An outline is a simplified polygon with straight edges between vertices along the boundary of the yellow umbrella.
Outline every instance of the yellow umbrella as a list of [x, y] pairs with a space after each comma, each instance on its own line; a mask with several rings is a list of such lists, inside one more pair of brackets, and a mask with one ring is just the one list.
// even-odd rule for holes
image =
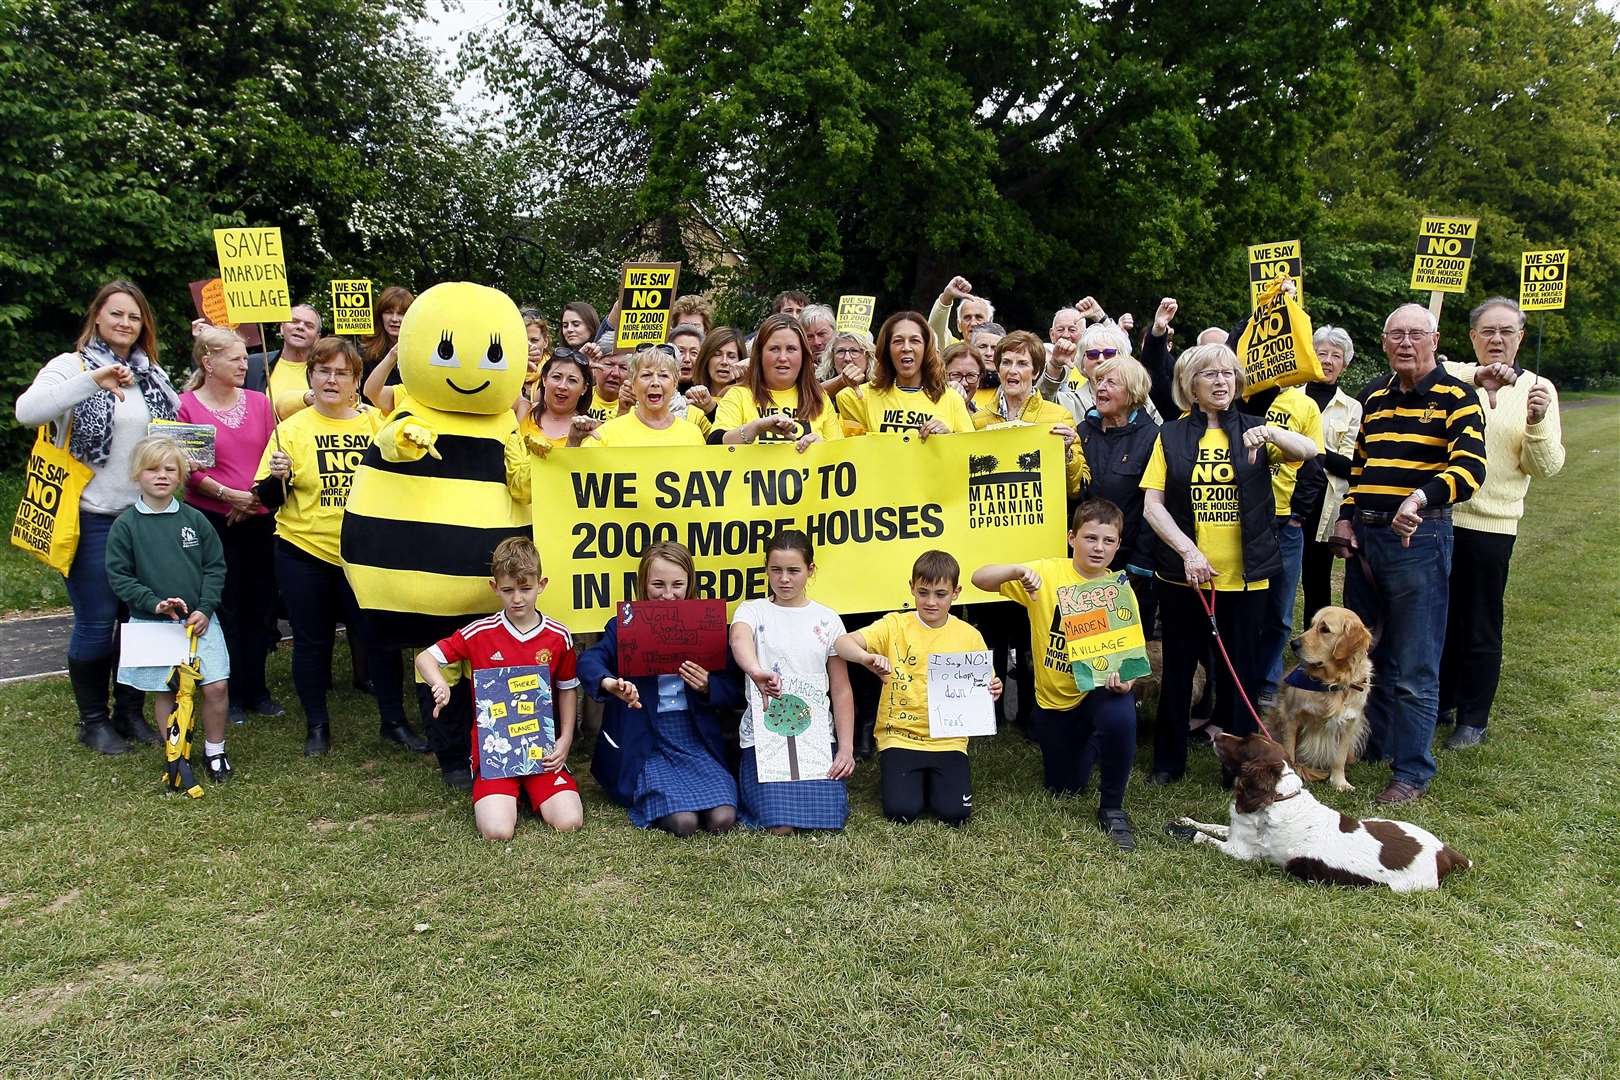
[[195, 689], [200, 677], [200, 665], [195, 632], [188, 627], [187, 635], [189, 654], [187, 662], [175, 666], [171, 677], [178, 676], [175, 705], [171, 715], [165, 741], [165, 769], [163, 780], [166, 789], [183, 792], [192, 798], [201, 798], [204, 794], [202, 786], [195, 779], [190, 765], [191, 735], [194, 725], [194, 707]]

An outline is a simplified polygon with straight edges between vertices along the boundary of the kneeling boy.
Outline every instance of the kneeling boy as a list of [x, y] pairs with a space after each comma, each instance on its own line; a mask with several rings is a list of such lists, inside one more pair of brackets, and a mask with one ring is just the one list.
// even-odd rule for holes
[[977, 569], [972, 576], [973, 586], [1011, 598], [1025, 607], [1029, 619], [1031, 656], [1041, 658], [1035, 674], [1036, 709], [1031, 722], [1043, 756], [1045, 787], [1055, 795], [1082, 794], [1087, 788], [1093, 763], [1090, 744], [1096, 735], [1101, 766], [1099, 826], [1120, 849], [1128, 851], [1136, 848], [1133, 826], [1122, 805], [1135, 751], [1136, 729], [1135, 699], [1130, 692], [1135, 680], [1120, 681], [1114, 673], [1105, 689], [1082, 693], [1074, 680], [1058, 615], [1058, 589], [1110, 575], [1109, 565], [1119, 546], [1124, 516], [1114, 503], [1096, 498], [1077, 507], [1068, 536], [1073, 558], [1048, 558], [1025, 564], [992, 564]]
[[[946, 824], [957, 826], [966, 823], [972, 811], [972, 789], [966, 737], [934, 738], [929, 735], [928, 655], [986, 650], [980, 631], [949, 614], [951, 606], [960, 594], [958, 562], [946, 552], [927, 551], [914, 562], [910, 586], [917, 610], [890, 613], [863, 629], [838, 637], [835, 652], [846, 661], [866, 666], [884, 681], [876, 723], [882, 809], [888, 819], [907, 824], [920, 816], [925, 807]], [[999, 698], [1002, 687], [999, 679], [991, 679], [991, 698]]]
[[509, 840], [515, 832], [520, 791], [527, 794], [532, 808], [554, 829], [568, 832], [583, 826], [583, 809], [577, 786], [565, 764], [574, 734], [578, 680], [572, 638], [564, 625], [538, 612], [534, 604], [547, 585], [534, 544], [524, 537], [504, 539], [493, 552], [491, 588], [502, 599], [503, 611], [471, 623], [416, 656], [416, 666], [433, 696], [436, 714], [449, 700], [450, 690], [439, 666], [467, 662], [475, 670], [502, 667], [548, 666], [551, 674], [556, 742], [543, 760], [543, 772], [524, 777], [486, 778], [479, 775], [478, 729], [474, 727], [471, 752], [475, 820], [480, 833], [488, 839]]

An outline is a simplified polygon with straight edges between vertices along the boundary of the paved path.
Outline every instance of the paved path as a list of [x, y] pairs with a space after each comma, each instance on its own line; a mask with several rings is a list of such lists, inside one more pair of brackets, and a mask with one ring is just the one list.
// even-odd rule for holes
[[[61, 612], [20, 616], [0, 621], [0, 685], [41, 677], [65, 674], [66, 649], [71, 630], [71, 612]], [[1562, 404], [1563, 410], [1574, 410], [1601, 404], [1612, 404], [1618, 399], [1611, 397], [1581, 399]], [[286, 624], [281, 623], [283, 641], [291, 635]]]

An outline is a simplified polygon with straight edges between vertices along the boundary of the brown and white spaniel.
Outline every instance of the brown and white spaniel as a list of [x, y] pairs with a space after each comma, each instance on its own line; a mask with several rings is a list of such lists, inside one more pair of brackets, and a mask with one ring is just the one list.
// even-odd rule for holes
[[1269, 862], [1304, 880], [1356, 886], [1386, 886], [1397, 892], [1434, 890], [1451, 871], [1469, 868], [1471, 862], [1427, 831], [1409, 823], [1380, 819], [1356, 820], [1316, 801], [1290, 766], [1280, 745], [1261, 734], [1237, 737], [1221, 733], [1214, 742], [1222, 764], [1235, 777], [1230, 826], [1203, 824], [1184, 817], [1166, 828], [1174, 836], [1215, 847], [1238, 860]]

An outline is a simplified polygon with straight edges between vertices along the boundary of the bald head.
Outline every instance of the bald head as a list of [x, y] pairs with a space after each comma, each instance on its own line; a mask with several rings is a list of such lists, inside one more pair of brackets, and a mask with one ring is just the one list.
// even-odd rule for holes
[[1201, 345], [1226, 344], [1229, 335], [1227, 330], [1218, 326], [1210, 326], [1199, 333], [1196, 344]]

